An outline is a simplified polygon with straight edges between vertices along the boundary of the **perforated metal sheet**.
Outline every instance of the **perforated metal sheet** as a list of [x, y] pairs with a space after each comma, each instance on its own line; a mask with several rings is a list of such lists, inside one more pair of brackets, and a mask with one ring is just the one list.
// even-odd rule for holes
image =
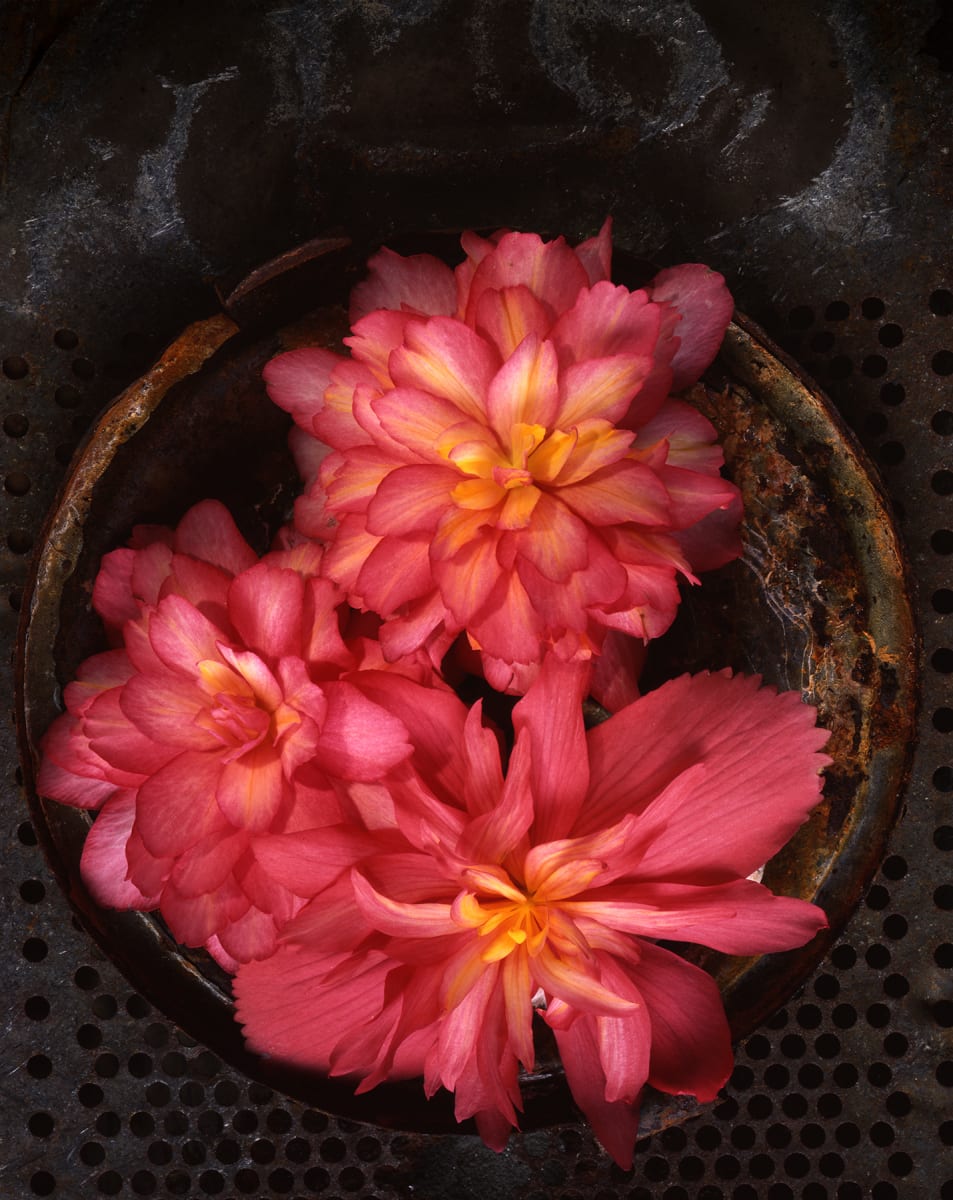
[[824, 964], [796, 997], [741, 1048], [725, 1097], [705, 1117], [641, 1143], [631, 1173], [613, 1167], [582, 1126], [516, 1137], [501, 1157], [471, 1138], [405, 1135], [339, 1121], [252, 1084], [171, 1025], [128, 985], [77, 922], [37, 845], [19, 787], [12, 719], [2, 724], [4, 1021], [0, 1196], [276, 1196], [643, 1200], [844, 1200], [951, 1197], [953, 813], [953, 698], [953, 264], [949, 255], [953, 13], [949, 0], [898, 5], [667, 1], [653, 4], [448, 2], [186, 4], [52, 0], [10, 5], [0, 14], [5, 205], [0, 217], [0, 393], [3, 464], [0, 618], [8, 696], [19, 596], [31, 549], [70, 452], [101, 406], [189, 321], [216, 309], [215, 281], [226, 287], [256, 263], [310, 236], [347, 229], [372, 243], [403, 229], [509, 224], [582, 236], [614, 211], [619, 243], [658, 262], [703, 258], [725, 272], [740, 302], [826, 387], [877, 463], [895, 504], [917, 579], [924, 646], [921, 734], [903, 816], [865, 901]]

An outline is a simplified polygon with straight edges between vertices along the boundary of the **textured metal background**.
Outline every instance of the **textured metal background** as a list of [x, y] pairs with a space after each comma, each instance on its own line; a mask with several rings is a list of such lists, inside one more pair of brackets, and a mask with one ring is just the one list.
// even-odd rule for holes
[[953, 4], [948, 0], [764, 4], [763, 0], [537, 0], [309, 1], [34, 0], [0, 7], [0, 171], [0, 338], [3, 468], [0, 616], [8, 696], [20, 584], [65, 463], [96, 412], [189, 321], [216, 311], [218, 295], [259, 262], [308, 238], [346, 230], [371, 245], [408, 230], [505, 224], [585, 236], [613, 211], [618, 243], [659, 263], [700, 258], [725, 272], [737, 298], [826, 387], [881, 469], [899, 516], [919, 584], [924, 653], [921, 735], [904, 815], [865, 902], [814, 979], [742, 1047], [725, 1098], [703, 1118], [641, 1143], [632, 1173], [618, 1172], [581, 1127], [517, 1137], [501, 1157], [470, 1138], [405, 1136], [329, 1118], [248, 1082], [150, 1008], [77, 925], [37, 846], [18, 783], [12, 719], [0, 726], [4, 814], [2, 1130], [0, 1196], [418, 1196], [430, 1200], [649, 1200], [887, 1200], [951, 1196], [953, 813], [953, 572], [953, 220]]

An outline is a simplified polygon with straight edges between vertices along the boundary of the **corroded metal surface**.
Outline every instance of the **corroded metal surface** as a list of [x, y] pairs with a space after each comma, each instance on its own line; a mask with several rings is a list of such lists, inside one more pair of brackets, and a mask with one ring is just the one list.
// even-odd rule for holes
[[[783, 893], [819, 900], [837, 929], [852, 909], [877, 864], [899, 800], [913, 730], [916, 645], [899, 548], [884, 503], [862, 459], [821, 396], [800, 382], [751, 327], [735, 325], [729, 332], [716, 381], [693, 389], [693, 400], [717, 424], [725, 446], [728, 472], [743, 490], [748, 514], [745, 556], [707, 581], [689, 601], [675, 629], [652, 649], [650, 672], [662, 679], [684, 669], [731, 667], [759, 672], [778, 687], [801, 689], [833, 734], [826, 800], [799, 836], [767, 868], [767, 881]], [[323, 291], [346, 293], [355, 258], [346, 241], [314, 247], [259, 269], [233, 293], [229, 308], [246, 315], [247, 335], [229, 317], [212, 318], [185, 331], [150, 374], [128, 389], [95, 429], [53, 514], [26, 610], [22, 667], [23, 734], [28, 771], [37, 740], [55, 714], [55, 682], [65, 684], [83, 658], [101, 647], [101, 634], [88, 600], [100, 558], [141, 521], [175, 522], [196, 499], [214, 495], [228, 504], [249, 540], [261, 550], [288, 512], [295, 476], [284, 444], [288, 421], [265, 397], [260, 368], [277, 350], [303, 344], [337, 345], [347, 326], [341, 307], [323, 307], [274, 332], [261, 331], [270, 311], [285, 318], [294, 297], [307, 303]], [[326, 1109], [404, 1128], [446, 1130], [454, 1127], [447, 1103], [425, 1104], [416, 1085], [392, 1085], [355, 1099], [348, 1084], [293, 1072], [256, 1060], [243, 1050], [233, 1022], [225, 977], [205, 955], [176, 948], [154, 917], [102, 912], [86, 897], [77, 867], [88, 820], [84, 813], [37, 801], [36, 822], [45, 832], [71, 894], [106, 950], [147, 994], [190, 1031], [248, 1072]], [[721, 983], [735, 1035], [745, 1035], [787, 998], [828, 944], [821, 937], [802, 951], [745, 961], [689, 950]], [[544, 1042], [540, 1067], [525, 1080], [527, 1127], [570, 1119], [573, 1111], [559, 1067]], [[695, 1102], [653, 1095], [645, 1104], [643, 1127], [650, 1132], [699, 1111]]]

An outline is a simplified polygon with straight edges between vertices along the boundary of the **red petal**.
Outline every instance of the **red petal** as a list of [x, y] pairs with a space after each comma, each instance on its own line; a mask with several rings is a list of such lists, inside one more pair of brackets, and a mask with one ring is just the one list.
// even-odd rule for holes
[[213, 891], [222, 886], [231, 874], [237, 861], [248, 849], [250, 837], [242, 831], [230, 835], [217, 832], [202, 839], [182, 854], [176, 862], [170, 878], [177, 892], [186, 897], [197, 896]]
[[433, 532], [440, 518], [452, 503], [450, 493], [461, 477], [455, 469], [442, 466], [421, 465], [399, 467], [388, 475], [381, 483], [367, 510], [367, 529], [371, 534], [399, 536], [420, 531]]
[[296, 422], [308, 433], [313, 433], [313, 416], [324, 408], [324, 392], [328, 386], [332, 370], [342, 361], [340, 356], [324, 349], [316, 348], [301, 348], [279, 355], [268, 362], [262, 372], [269, 395], [273, 402], [292, 415]]
[[130, 549], [123, 548], [111, 552], [103, 557], [94, 583], [92, 599], [94, 608], [107, 626], [119, 631], [127, 620], [135, 619], [139, 615], [140, 606], [132, 591], [132, 573], [136, 552]]
[[662, 319], [660, 308], [650, 304], [645, 291], [631, 292], [606, 280], [580, 292], [571, 309], [561, 316], [551, 334], [563, 365], [610, 357], [621, 354], [656, 359]]
[[504, 361], [511, 356], [525, 338], [533, 334], [542, 340], [548, 332], [552, 322], [545, 309], [525, 284], [514, 286], [487, 290], [481, 294], [475, 313], [475, 327], [480, 334], [495, 343]]

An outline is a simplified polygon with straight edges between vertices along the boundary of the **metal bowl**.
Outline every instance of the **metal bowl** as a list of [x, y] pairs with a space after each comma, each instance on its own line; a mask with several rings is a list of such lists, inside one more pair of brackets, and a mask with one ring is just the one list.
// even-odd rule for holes
[[[686, 946], [683, 953], [716, 975], [736, 1039], [749, 1033], [799, 986], [847, 920], [876, 868], [900, 804], [914, 738], [917, 644], [904, 560], [886, 502], [864, 456], [827, 402], [751, 323], [739, 317], [730, 327], [718, 361], [689, 397], [719, 429], [729, 475], [743, 492], [746, 512], [744, 556], [688, 591], [671, 632], [651, 646], [646, 677], [656, 683], [681, 671], [728, 666], [802, 692], [832, 734], [824, 800], [793, 841], [766, 866], [765, 883], [780, 892], [816, 901], [828, 913], [831, 930], [801, 950], [741, 960]], [[303, 344], [337, 345], [347, 329], [344, 301], [367, 256], [344, 239], [314, 241], [256, 271], [221, 301], [223, 311], [186, 329], [156, 364], [104, 413], [76, 458], [49, 519], [28, 587], [18, 648], [16, 701], [22, 764], [38, 832], [56, 873], [88, 928], [133, 984], [185, 1030], [252, 1077], [328, 1112], [398, 1128], [444, 1132], [458, 1129], [446, 1094], [427, 1102], [418, 1081], [388, 1084], [355, 1098], [351, 1084], [264, 1060], [246, 1050], [233, 1017], [227, 977], [205, 953], [179, 947], [154, 915], [103, 910], [90, 899], [79, 875], [79, 859], [90, 820], [86, 813], [37, 797], [34, 783], [38, 741], [59, 712], [58, 695], [85, 657], [105, 647], [103, 633], [89, 601], [100, 558], [141, 522], [173, 523], [204, 496], [225, 501], [248, 540], [262, 552], [289, 508], [298, 483], [286, 446], [287, 418], [266, 399], [260, 369], [274, 354]], [[538, 1071], [524, 1077], [525, 1129], [577, 1119], [561, 1069], [544, 1042]], [[643, 1105], [642, 1132], [648, 1134], [699, 1110], [695, 1100], [649, 1094]], [[397, 248], [449, 252], [452, 239], [435, 236], [408, 240]], [[640, 265], [621, 257], [621, 282], [637, 283]]]

